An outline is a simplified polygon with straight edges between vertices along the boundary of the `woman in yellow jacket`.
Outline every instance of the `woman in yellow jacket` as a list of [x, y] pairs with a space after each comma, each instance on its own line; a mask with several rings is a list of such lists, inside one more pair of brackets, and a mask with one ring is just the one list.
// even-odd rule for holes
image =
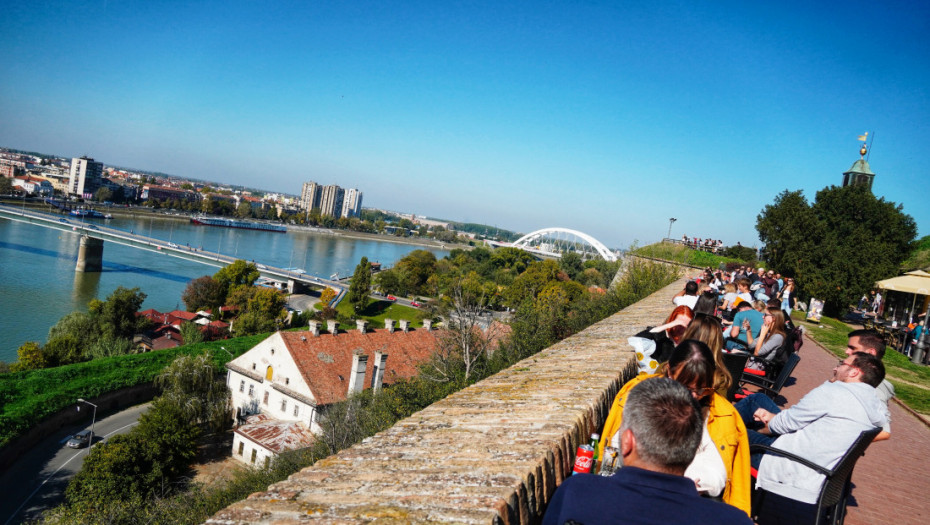
[[723, 475], [716, 454], [707, 454], [716, 448], [725, 470], [725, 483], [721, 478], [719, 483], [724, 483], [721, 496], [723, 501], [740, 509], [749, 514], [751, 503], [750, 469], [748, 435], [744, 423], [731, 403], [714, 391], [715, 360], [713, 354], [705, 343], [692, 339], [681, 341], [667, 363], [652, 375], [641, 374], [624, 385], [614, 401], [601, 436], [598, 453], [602, 458], [604, 445], [619, 446], [611, 442], [617, 440], [622, 418], [623, 409], [629, 392], [636, 384], [654, 377], [670, 377], [688, 387], [703, 409], [707, 432], [695, 460], [684, 475], [694, 478], [699, 491], [703, 483], [715, 473]]

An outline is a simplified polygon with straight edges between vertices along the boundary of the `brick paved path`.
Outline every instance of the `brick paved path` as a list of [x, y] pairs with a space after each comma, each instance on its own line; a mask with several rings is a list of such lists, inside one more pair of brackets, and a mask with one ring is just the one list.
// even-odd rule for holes
[[[859, 461], [853, 475], [854, 488], [849, 503], [846, 525], [867, 525], [887, 523], [898, 525], [930, 525], [930, 428], [893, 400], [890, 407], [892, 419], [892, 436], [890, 440], [873, 444]], [[839, 359], [805, 336], [805, 343], [800, 351], [801, 361], [794, 372], [795, 383], [784, 388], [781, 393], [787, 401], [787, 406], [794, 404], [806, 393], [821, 384], [832, 376], [832, 370]]]

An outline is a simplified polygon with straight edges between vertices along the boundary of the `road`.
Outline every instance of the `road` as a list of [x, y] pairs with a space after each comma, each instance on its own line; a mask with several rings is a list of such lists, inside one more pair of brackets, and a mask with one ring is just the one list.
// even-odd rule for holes
[[[42, 512], [62, 503], [67, 483], [80, 469], [89, 449], [72, 449], [65, 447], [65, 443], [71, 435], [81, 430], [90, 428], [90, 419], [85, 426], [68, 428], [47, 437], [26, 453], [7, 470], [0, 474], [0, 524], [9, 525], [38, 519]], [[132, 407], [97, 421], [94, 428], [96, 435], [95, 442], [128, 432], [149, 405], [144, 404]]]

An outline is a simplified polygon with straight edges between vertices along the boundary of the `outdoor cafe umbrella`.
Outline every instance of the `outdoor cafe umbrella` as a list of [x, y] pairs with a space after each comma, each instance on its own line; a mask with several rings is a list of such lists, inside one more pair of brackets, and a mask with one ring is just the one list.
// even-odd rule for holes
[[890, 291], [900, 292], [914, 294], [911, 311], [913, 313], [916, 302], [917, 295], [921, 295], [926, 296], [930, 295], [930, 273], [919, 270], [915, 270], [904, 274], [904, 275], [879, 281], [875, 284], [878, 288]]

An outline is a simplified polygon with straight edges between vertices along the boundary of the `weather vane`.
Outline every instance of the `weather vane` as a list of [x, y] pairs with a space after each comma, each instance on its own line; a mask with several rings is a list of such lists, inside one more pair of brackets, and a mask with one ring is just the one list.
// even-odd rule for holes
[[866, 145], [869, 132], [867, 132], [858, 136], [858, 140], [862, 142], [862, 144], [859, 152], [860, 156], [864, 158], [868, 151]]

